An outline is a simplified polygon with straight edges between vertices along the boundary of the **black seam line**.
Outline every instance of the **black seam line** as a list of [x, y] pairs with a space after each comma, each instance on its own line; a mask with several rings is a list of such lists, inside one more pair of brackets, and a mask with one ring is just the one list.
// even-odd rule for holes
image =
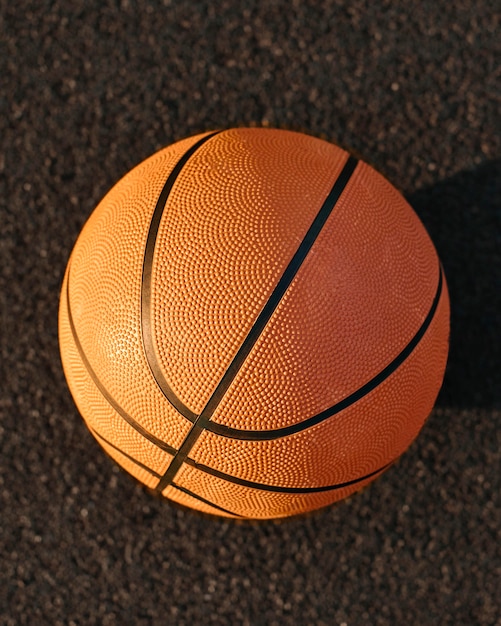
[[385, 470], [393, 464], [394, 460], [388, 463], [376, 470], [364, 476], [341, 483], [325, 486], [297, 488], [293, 487], [277, 486], [250, 481], [226, 474], [215, 469], [198, 463], [187, 457], [185, 463], [196, 469], [232, 483], [247, 487], [270, 492], [300, 494], [317, 493], [341, 489], [366, 480]]
[[140, 467], [149, 473], [153, 476], [159, 479], [161, 478], [161, 475], [128, 454], [124, 451], [119, 448], [100, 434], [93, 428], [89, 426], [89, 430], [99, 439], [103, 441], [106, 444], [111, 447], [124, 456], [132, 462]]
[[[300, 488], [292, 487], [276, 486], [243, 479], [228, 474], [211, 467], [198, 463], [190, 458], [186, 458], [185, 463], [193, 468], [221, 479], [242, 486], [271, 492], [282, 493], [293, 493], [300, 494], [324, 492], [341, 489], [366, 480], [387, 469], [395, 462], [393, 460], [376, 470], [361, 477], [344, 482], [325, 486]], [[99, 439], [135, 464], [142, 468], [156, 478], [160, 479], [161, 475], [127, 453], [108, 440], [93, 428], [89, 426], [89, 430]], [[214, 507], [236, 516], [236, 514], [226, 510], [176, 484], [172, 482], [172, 486]]]
[[140, 434], [154, 444], [163, 450], [173, 455], [177, 454], [177, 450], [151, 434], [137, 422], [123, 409], [117, 403], [108, 392], [102, 384], [92, 368], [86, 356], [78, 338], [71, 311], [69, 296], [69, 280], [70, 268], [68, 271], [66, 290], [66, 299], [68, 319], [71, 328], [72, 336], [82, 361], [87, 371], [94, 383], [105, 399], [116, 412], [133, 428]]
[[228, 510], [215, 504], [179, 485], [175, 483], [171, 483], [171, 486], [188, 495], [214, 508], [215, 509], [233, 516], [238, 517], [243, 517], [243, 516]]
[[372, 391], [392, 374], [410, 355], [420, 342], [434, 318], [441, 297], [443, 286], [443, 275], [441, 267], [439, 267], [439, 279], [437, 291], [428, 314], [416, 334], [395, 359], [373, 378], [357, 390], [336, 404], [312, 417], [293, 425], [274, 430], [258, 431], [242, 430], [211, 422], [205, 426], [207, 430], [223, 437], [241, 440], [272, 440], [292, 435], [310, 428], [324, 421], [345, 409], [359, 400]]
[[[100, 434], [93, 428], [89, 426], [89, 430], [99, 439], [125, 457], [133, 463], [149, 473], [156, 478], [160, 480], [161, 475], [128, 454], [119, 448]], [[173, 483], [172, 486], [200, 501], [216, 509], [226, 513], [240, 518], [241, 516], [233, 512], [223, 508], [201, 497], [185, 488]]]
[[186, 406], [174, 392], [163, 375], [162, 369], [156, 355], [153, 338], [153, 331], [151, 321], [151, 293], [152, 269], [157, 236], [160, 224], [169, 195], [181, 171], [191, 157], [202, 145], [221, 131], [217, 131], [203, 137], [184, 153], [171, 172], [166, 181], [158, 199], [151, 219], [144, 253], [141, 290], [141, 324], [143, 344], [145, 356], [155, 381], [165, 397], [177, 410], [183, 416], [191, 422], [196, 421], [197, 415]]
[[356, 159], [349, 156], [341, 172], [294, 255], [289, 263], [271, 295], [216, 388], [203, 410], [194, 423], [175, 457], [157, 487], [160, 491], [170, 484], [196, 441], [202, 432], [207, 426], [216, 408], [278, 305], [290, 285], [349, 181], [358, 163]]

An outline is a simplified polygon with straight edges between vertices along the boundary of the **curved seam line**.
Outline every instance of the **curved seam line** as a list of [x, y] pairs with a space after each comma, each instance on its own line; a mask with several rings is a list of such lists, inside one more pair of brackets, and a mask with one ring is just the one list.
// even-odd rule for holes
[[240, 440], [263, 440], [268, 441], [296, 434], [311, 427], [319, 424], [365, 397], [399, 368], [419, 344], [433, 320], [437, 311], [443, 289], [443, 273], [440, 265], [439, 270], [439, 280], [436, 293], [429, 312], [418, 331], [397, 357], [375, 376], [364, 385], [331, 407], [299, 423], [286, 427], [272, 430], [256, 431], [235, 429], [213, 422], [207, 423], [206, 430], [222, 437]]
[[72, 315], [69, 296], [69, 287], [70, 263], [68, 266], [68, 272], [66, 280], [66, 302], [68, 319], [72, 335], [74, 341], [83, 364], [95, 385], [109, 405], [136, 431], [152, 443], [156, 445], [161, 449], [173, 455], [177, 454], [177, 450], [173, 447], [152, 435], [130, 416], [113, 398], [102, 384], [92, 368], [84, 352], [77, 334]]
[[155, 477], [155, 478], [160, 479], [162, 476], [138, 460], [134, 458], [124, 451], [119, 448], [100, 434], [93, 428], [89, 425], [89, 429], [93, 434], [95, 436], [101, 440], [107, 445], [114, 449], [119, 453], [124, 456], [132, 462], [140, 467]]
[[151, 310], [152, 290], [151, 286], [154, 257], [158, 233], [167, 202], [174, 185], [182, 170], [193, 155], [202, 145], [222, 131], [217, 131], [205, 136], [190, 147], [180, 158], [170, 173], [163, 187], [156, 204], [150, 223], [144, 252], [141, 288], [141, 331], [144, 353], [152, 375], [162, 393], [172, 406], [185, 418], [193, 423], [198, 416], [187, 407], [168, 384], [156, 355], [153, 338], [153, 330], [151, 320]]
[[228, 514], [240, 518], [245, 516], [235, 513], [217, 505], [187, 489], [181, 486], [176, 483], [172, 482], [170, 486], [214, 508], [218, 510]]
[[332, 485], [313, 487], [289, 487], [264, 484], [239, 478], [219, 471], [211, 467], [199, 464], [190, 458], [185, 459], [186, 464], [196, 469], [232, 483], [247, 487], [271, 492], [282, 493], [290, 493], [303, 494], [325, 492], [344, 488], [368, 479], [385, 470], [396, 461], [394, 459], [380, 468], [366, 475], [345, 482]]
[[[366, 480], [388, 469], [396, 461], [393, 460], [378, 469], [363, 476], [340, 483], [329, 485], [314, 487], [289, 487], [277, 485], [271, 485], [243, 479], [197, 462], [189, 457], [185, 460], [186, 464], [201, 472], [209, 474], [228, 482], [249, 488], [277, 493], [303, 494], [324, 492], [341, 489]], [[89, 427], [92, 433], [98, 438], [137, 465], [152, 475], [156, 478], [160, 479], [161, 475], [128, 454], [109, 441], [92, 427]], [[211, 506], [232, 514], [237, 515], [197, 495], [174, 482], [170, 484], [178, 489], [202, 500]]]

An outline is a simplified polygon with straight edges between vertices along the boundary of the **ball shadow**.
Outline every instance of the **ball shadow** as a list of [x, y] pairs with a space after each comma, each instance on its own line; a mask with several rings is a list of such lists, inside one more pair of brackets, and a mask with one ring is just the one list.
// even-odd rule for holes
[[451, 345], [444, 385], [437, 401], [438, 405], [464, 409], [473, 407], [485, 409], [500, 405], [500, 376], [499, 341], [501, 326], [501, 286], [500, 282], [501, 248], [500, 210], [501, 190], [501, 159], [484, 163], [475, 170], [462, 172], [448, 179], [409, 195], [407, 199], [419, 215], [433, 239], [445, 269], [451, 300]]

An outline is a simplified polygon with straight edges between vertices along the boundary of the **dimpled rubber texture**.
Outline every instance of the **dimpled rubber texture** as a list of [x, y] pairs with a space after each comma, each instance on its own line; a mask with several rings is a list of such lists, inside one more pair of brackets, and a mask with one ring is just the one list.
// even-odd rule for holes
[[171, 192], [157, 236], [157, 248], [152, 275], [152, 291], [155, 343], [164, 376], [177, 396], [195, 413], [200, 413], [270, 295], [331, 188], [347, 158], [346, 153], [333, 145], [299, 134], [242, 129], [237, 131], [228, 131], [201, 147], [185, 165]]
[[[168, 147], [136, 167], [109, 192], [87, 222], [73, 250], [62, 287], [59, 324], [62, 361], [71, 391], [91, 432], [109, 455], [139, 480], [177, 502], [208, 513], [235, 517], [272, 518], [306, 512], [343, 498], [380, 475], [413, 441], [431, 410], [442, 381], [448, 349], [449, 305], [446, 285], [433, 244], [413, 211], [392, 185], [364, 163], [357, 164], [310, 249], [265, 325], [256, 332], [253, 326], [348, 162], [347, 153], [329, 143], [296, 133], [266, 129], [239, 129], [191, 138]], [[212, 397], [250, 332], [255, 341], [216, 403]], [[210, 400], [215, 407], [207, 418], [204, 411]], [[151, 245], [151, 267], [144, 271]]]

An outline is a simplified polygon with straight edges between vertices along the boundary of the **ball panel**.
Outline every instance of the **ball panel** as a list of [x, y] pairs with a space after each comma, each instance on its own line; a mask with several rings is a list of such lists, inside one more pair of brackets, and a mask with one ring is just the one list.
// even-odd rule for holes
[[[172, 460], [172, 456], [144, 437], [124, 419], [103, 395], [82, 360], [74, 340], [67, 314], [67, 305], [66, 298], [62, 297], [60, 302], [59, 323], [59, 334], [62, 360], [68, 384], [74, 400], [88, 427], [110, 442], [122, 451], [159, 474], [163, 474]], [[167, 428], [163, 424], [163, 430], [159, 424], [156, 429], [157, 434], [163, 435], [162, 441], [171, 443], [173, 439]], [[186, 425], [185, 430], [180, 434], [179, 441], [183, 440], [190, 427]], [[66, 288], [67, 273], [63, 283], [63, 294]], [[102, 439], [97, 437], [98, 442], [102, 445]]]
[[254, 519], [268, 519], [289, 516], [307, 512], [327, 505], [342, 499], [370, 483], [377, 475], [354, 485], [327, 492], [301, 494], [279, 493], [255, 489], [236, 484], [211, 476], [192, 467], [184, 465], [175, 480], [178, 484], [214, 503], [222, 506], [241, 516]]
[[[191, 424], [169, 404], [153, 378], [144, 352], [141, 329], [141, 286], [143, 254], [149, 223], [156, 202], [166, 178], [178, 159], [196, 138], [192, 138], [156, 154], [126, 175], [103, 199], [86, 224], [71, 254], [68, 294], [73, 322], [84, 354], [100, 382], [119, 405], [153, 435], [175, 446], [179, 446]], [[66, 369], [71, 377], [71, 366], [69, 362]], [[60, 348], [65, 353], [64, 340]]]
[[183, 402], [194, 412], [201, 412], [269, 297], [332, 187], [347, 159], [347, 154], [339, 148], [317, 139], [284, 131], [239, 129], [225, 132], [213, 137], [190, 158], [171, 191], [159, 229], [152, 275], [153, 292], [152, 296], [157, 354], [167, 381]]
[[434, 318], [421, 341], [405, 362], [372, 392], [341, 412], [313, 427], [280, 439], [261, 441], [246, 441], [228, 438], [206, 431], [202, 434], [189, 455], [195, 462], [212, 467], [227, 474], [246, 480], [279, 486], [304, 488], [343, 483], [368, 474], [394, 460], [404, 452], [418, 433], [432, 408], [441, 384], [448, 350], [449, 312], [448, 294], [444, 283], [442, 295]]
[[376, 172], [364, 164], [359, 165], [292, 283], [213, 416], [214, 421], [230, 427], [244, 429], [274, 429], [296, 423], [335, 404], [370, 380], [397, 356], [414, 335], [426, 317], [435, 294], [439, 271], [437, 255], [421, 222], [400, 194]]

